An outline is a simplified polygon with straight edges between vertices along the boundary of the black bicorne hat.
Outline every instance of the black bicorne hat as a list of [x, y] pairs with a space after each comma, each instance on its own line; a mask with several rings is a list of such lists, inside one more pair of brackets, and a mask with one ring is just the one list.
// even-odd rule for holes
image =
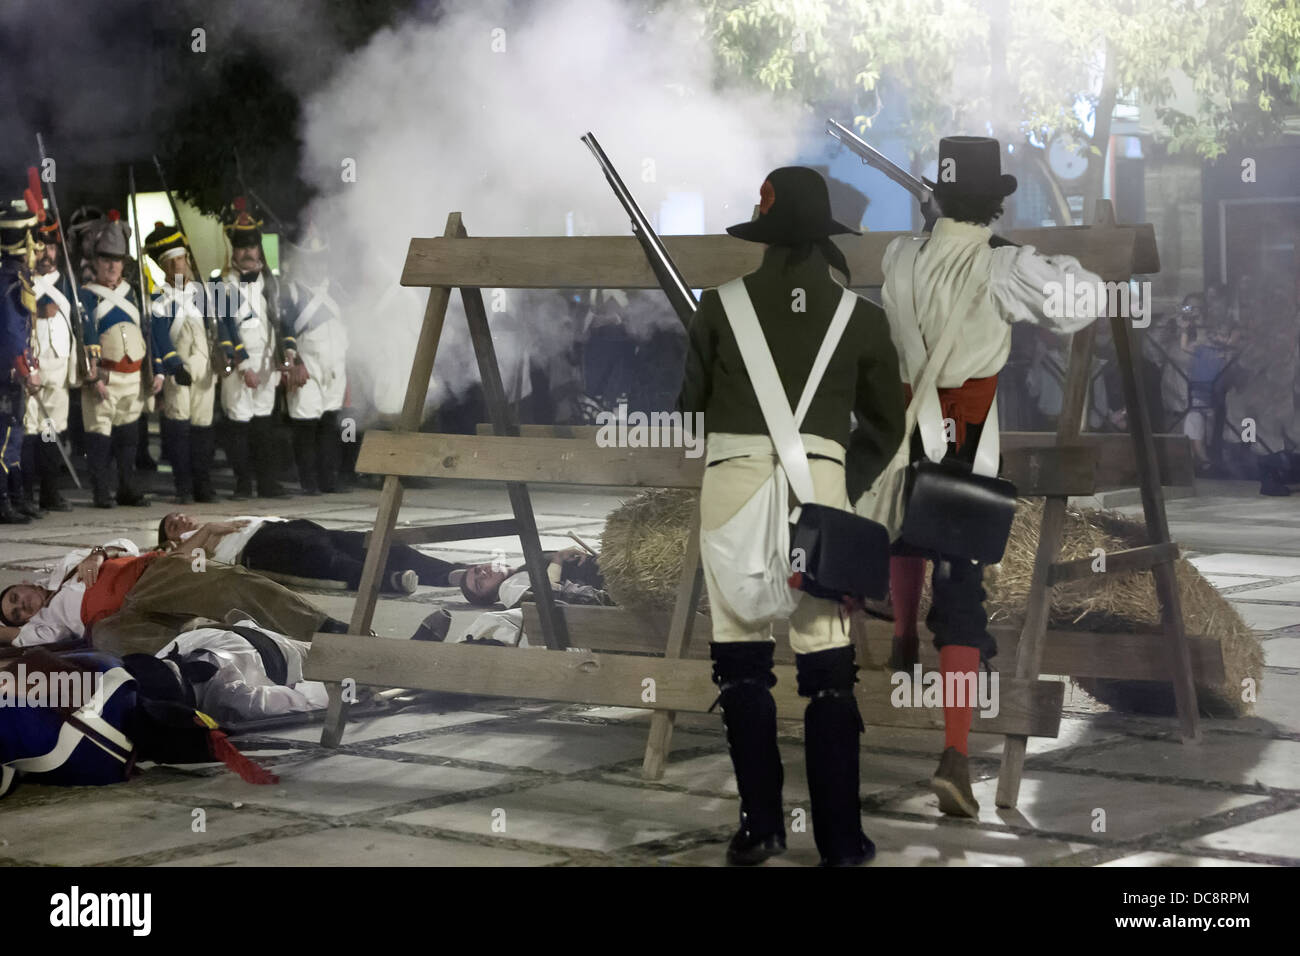
[[1001, 173], [1001, 147], [999, 141], [989, 137], [967, 136], [952, 136], [941, 139], [939, 149], [938, 182], [925, 181], [933, 190], [940, 203], [945, 195], [956, 196], [1003, 198], [1015, 192], [1018, 184], [1015, 175]]
[[753, 220], [728, 227], [726, 231], [731, 235], [745, 240], [778, 245], [793, 245], [825, 239], [836, 234], [861, 234], [832, 218], [828, 186], [820, 173], [808, 167], [794, 166], [778, 168], [769, 173], [760, 190], [759, 216]]

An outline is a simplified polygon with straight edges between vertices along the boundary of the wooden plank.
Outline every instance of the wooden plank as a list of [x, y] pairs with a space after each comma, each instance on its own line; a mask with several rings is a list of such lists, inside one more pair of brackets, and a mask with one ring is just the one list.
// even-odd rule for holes
[[[1164, 639], [1159, 628], [1153, 627], [1147, 632], [1100, 632], [1047, 628], [1040, 672], [1062, 676], [1162, 681], [1168, 678]], [[569, 606], [562, 608], [573, 645], [594, 652], [663, 655], [667, 649], [669, 613], [645, 614], [619, 607]], [[865, 670], [885, 667], [891, 650], [893, 623], [853, 615], [853, 635], [859, 650], [859, 663]], [[1217, 684], [1225, 679], [1221, 645], [1215, 638], [1197, 635], [1188, 637], [1196, 683]], [[1020, 626], [993, 624], [988, 629], [998, 642], [999, 653], [993, 665], [1013, 666], [1019, 646]], [[788, 641], [788, 625], [781, 624], [774, 628], [774, 657], [778, 664], [793, 664], [795, 658]], [[922, 664], [928, 669], [938, 668], [938, 655], [932, 644], [932, 635], [923, 623], [918, 626]], [[522, 605], [525, 633], [539, 633], [535, 606], [527, 602]], [[708, 642], [694, 642], [683, 656], [700, 660], [709, 659]], [[707, 634], [712, 625], [707, 614], [697, 612], [694, 627]]]
[[[547, 569], [548, 563], [542, 552], [535, 517], [526, 485], [516, 481], [507, 483], [507, 490], [524, 556], [525, 566], [538, 606], [542, 637], [546, 646], [552, 649], [563, 649], [569, 645], [563, 621], [559, 616]], [[504, 390], [480, 288], [461, 286], [461, 293], [466, 317], [484, 391], [486, 405], [496, 436], [518, 436], [518, 426]], [[466, 233], [462, 222], [456, 235], [464, 239]]]
[[[660, 288], [638, 242], [632, 235], [577, 237], [520, 237], [412, 238], [401, 281], [405, 286], [551, 289], [592, 288], [656, 289]], [[1106, 279], [1126, 281], [1132, 273], [1134, 242], [1141, 227], [1117, 226], [1108, 228], [1076, 227], [1017, 230], [1004, 234], [1013, 241], [1034, 246], [1044, 255], [1067, 254], [1077, 257], [1084, 267]], [[764, 247], [725, 235], [702, 236], [663, 236], [664, 243], [692, 288], [711, 288], [758, 268]], [[860, 236], [835, 236], [858, 287], [880, 286], [883, 282], [882, 259], [887, 244], [908, 232], [870, 232]]]
[[1095, 452], [1083, 446], [1067, 446], [1032, 448], [1008, 448], [1003, 450], [1001, 474], [1015, 484], [1019, 497], [1078, 496], [1092, 495], [1096, 491]]
[[[1149, 631], [1100, 632], [1052, 628], [1046, 630], [1040, 673], [1076, 677], [1163, 681], [1168, 677], [1163, 634], [1153, 626]], [[860, 652], [860, 665], [864, 668], [886, 666], [892, 645], [892, 623], [854, 617], [854, 633]], [[1217, 684], [1223, 681], [1225, 672], [1221, 645], [1217, 639], [1205, 635], [1188, 638], [1197, 684]], [[994, 624], [988, 629], [998, 643], [998, 655], [993, 662], [995, 668], [1016, 660], [1020, 637], [1020, 626]], [[930, 632], [921, 623], [918, 627], [921, 663], [928, 669], [938, 668], [938, 654], [934, 649]]]
[[[1150, 542], [1157, 544], [1168, 542], [1170, 538], [1145, 392], [1142, 365], [1136, 361], [1128, 320], [1112, 316], [1112, 334], [1120, 367], [1129, 421], [1140, 478], [1140, 489], [1145, 522]], [[1186, 742], [1200, 739], [1199, 713], [1189, 648], [1186, 637], [1174, 564], [1167, 563], [1154, 566], [1153, 571], [1167, 649], [1168, 675], [1173, 684], [1182, 737]]]
[[1104, 554], [1105, 566], [1104, 571], [1094, 571], [1093, 566], [1097, 559], [1092, 556], [1053, 564], [1049, 576], [1049, 585], [1090, 578], [1098, 574], [1128, 573], [1151, 570], [1156, 564], [1172, 562], [1178, 558], [1178, 546], [1170, 542], [1148, 545]]
[[[709, 661], [570, 652], [368, 638], [352, 635], [316, 634], [307, 664], [309, 679], [338, 682], [350, 677], [359, 685], [390, 686], [397, 674], [403, 687], [453, 693], [697, 713], [706, 713], [717, 696]], [[974, 731], [1054, 737], [1058, 734], [1064, 684], [1058, 681], [1023, 681], [999, 676], [996, 715], [983, 716], [977, 708], [974, 717]], [[942, 709], [892, 705], [890, 676], [882, 672], [862, 672], [856, 691], [865, 722], [873, 725], [936, 728], [943, 725]], [[807, 701], [796, 694], [795, 668], [784, 664], [774, 669], [779, 683], [772, 689], [780, 719], [801, 720]], [[644, 680], [654, 681], [654, 701], [643, 700]]]
[[[411, 545], [515, 535], [518, 529], [517, 522], [513, 519], [505, 519], [395, 528], [390, 537], [390, 542]], [[365, 539], [368, 545], [372, 532], [366, 532]]]
[[[1089, 450], [1095, 460], [1094, 482], [1097, 490], [1136, 487], [1140, 481], [1131, 436], [1126, 433], [1088, 433], [1071, 440], [1070, 447], [1081, 446]], [[1163, 486], [1184, 487], [1193, 485], [1194, 471], [1190, 439], [1180, 435], [1153, 435], [1159, 472]], [[1057, 447], [1054, 432], [1003, 432], [1000, 437], [1005, 469], [1024, 466], [1006, 464], [1015, 461], [1029, 449], [1042, 450]], [[1053, 493], [1045, 490], [1044, 496]]]
[[[697, 507], [691, 521], [689, 536], [669, 627], [665, 657], [669, 659], [681, 659], [689, 652], [703, 580], [700, 558], [700, 527]], [[675, 715], [675, 711], [657, 711], [652, 717], [642, 769], [643, 779], [660, 779], [670, 746]]]
[[358, 460], [358, 471], [382, 474], [485, 480], [641, 487], [699, 488], [702, 480], [704, 458], [686, 458], [682, 448], [603, 448], [593, 443], [566, 439], [387, 432], [367, 431]]

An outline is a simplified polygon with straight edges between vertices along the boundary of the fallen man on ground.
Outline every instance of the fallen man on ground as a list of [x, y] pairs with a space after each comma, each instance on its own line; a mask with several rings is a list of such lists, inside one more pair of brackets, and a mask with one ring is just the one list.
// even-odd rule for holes
[[[243, 566], [257, 571], [342, 582], [352, 590], [359, 588], [366, 548], [364, 532], [328, 529], [312, 521], [271, 516], [247, 516], [203, 524], [181, 511], [167, 514], [159, 523], [159, 547], [184, 545], [187, 553], [201, 546], [209, 557], [226, 564]], [[442, 588], [449, 585], [448, 575], [466, 565], [443, 561], [403, 544], [391, 545], [380, 586], [388, 593], [414, 593], [417, 584]]]
[[113, 546], [69, 553], [46, 577], [43, 584], [16, 584], [0, 592], [0, 643], [28, 646], [76, 638], [87, 639], [95, 649], [119, 656], [135, 653], [155, 654], [176, 637], [185, 623], [197, 617], [222, 622], [233, 609], [261, 626], [300, 641], [309, 641], [316, 632], [346, 633], [347, 626], [292, 591], [252, 571], [212, 561], [195, 564], [187, 554], [155, 551], [140, 555], [132, 542], [120, 541]]

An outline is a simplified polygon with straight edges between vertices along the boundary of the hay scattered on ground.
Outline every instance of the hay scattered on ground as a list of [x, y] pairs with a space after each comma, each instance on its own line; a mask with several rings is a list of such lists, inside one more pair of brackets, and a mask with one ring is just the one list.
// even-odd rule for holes
[[[677, 489], [652, 489], [640, 493], [627, 501], [609, 515], [602, 535], [600, 565], [607, 589], [618, 604], [639, 611], [672, 611], [691, 525], [698, 517], [698, 493]], [[701, 608], [707, 608], [707, 596], [702, 594]]]
[[[683, 490], [649, 490], [631, 498], [610, 515], [602, 539], [601, 565], [610, 593], [619, 604], [638, 610], [668, 611], [672, 608], [691, 522], [696, 520], [698, 495]], [[1241, 700], [1242, 680], [1250, 676], [1259, 687], [1264, 657], [1257, 638], [1233, 608], [1188, 561], [1179, 558], [1176, 570], [1187, 633], [1219, 639], [1223, 652], [1226, 676], [1222, 684], [1197, 687], [1201, 711], [1214, 716], [1239, 716], [1251, 713], [1251, 705]], [[1152, 575], [1146, 572], [1113, 573], [1056, 586], [1050, 623], [1055, 628], [1118, 632], [1159, 627], [1159, 608]], [[1044, 502], [1026, 499], [1020, 501], [1004, 561], [986, 569], [987, 606], [991, 623], [1018, 624], [1023, 618]], [[1115, 552], [1147, 543], [1143, 521], [1112, 512], [1073, 508], [1067, 512], [1060, 561], [1091, 557], [1095, 547]], [[1172, 686], [1166, 682], [1079, 678], [1077, 683], [1100, 701], [1124, 712], [1173, 714]], [[922, 621], [929, 604], [928, 579], [920, 613]]]

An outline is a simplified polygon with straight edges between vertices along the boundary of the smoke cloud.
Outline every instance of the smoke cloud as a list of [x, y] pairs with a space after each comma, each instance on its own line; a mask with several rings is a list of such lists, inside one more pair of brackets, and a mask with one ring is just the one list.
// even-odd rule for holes
[[[439, 20], [415, 18], [384, 30], [335, 68], [330, 83], [306, 98], [304, 106], [304, 177], [321, 191], [307, 215], [329, 234], [334, 269], [348, 296], [354, 405], [390, 415], [400, 408], [428, 292], [396, 288], [411, 236], [441, 236], [449, 212], [461, 211], [470, 235], [628, 234], [627, 219], [579, 136], [594, 131], [653, 224], [667, 232], [716, 231], [749, 217], [763, 177], [772, 167], [793, 161], [805, 116], [766, 97], [717, 88], [710, 46], [688, 6], [670, 6], [639, 20], [627, 4], [606, 0], [550, 0], [522, 9], [504, 2], [446, 4]], [[508, 316], [488, 312], [494, 329], [528, 327], [530, 336], [493, 335], [506, 365], [521, 347], [539, 349], [545, 361], [570, 348], [573, 332], [560, 299], [507, 291]], [[433, 403], [457, 394], [478, 381], [458, 295], [453, 295], [430, 394]], [[661, 203], [675, 193], [698, 193], [704, 200], [693, 225], [660, 218]], [[676, 319], [665, 313], [632, 318], [645, 324]], [[355, 161], [355, 182], [343, 181], [346, 160]]]

